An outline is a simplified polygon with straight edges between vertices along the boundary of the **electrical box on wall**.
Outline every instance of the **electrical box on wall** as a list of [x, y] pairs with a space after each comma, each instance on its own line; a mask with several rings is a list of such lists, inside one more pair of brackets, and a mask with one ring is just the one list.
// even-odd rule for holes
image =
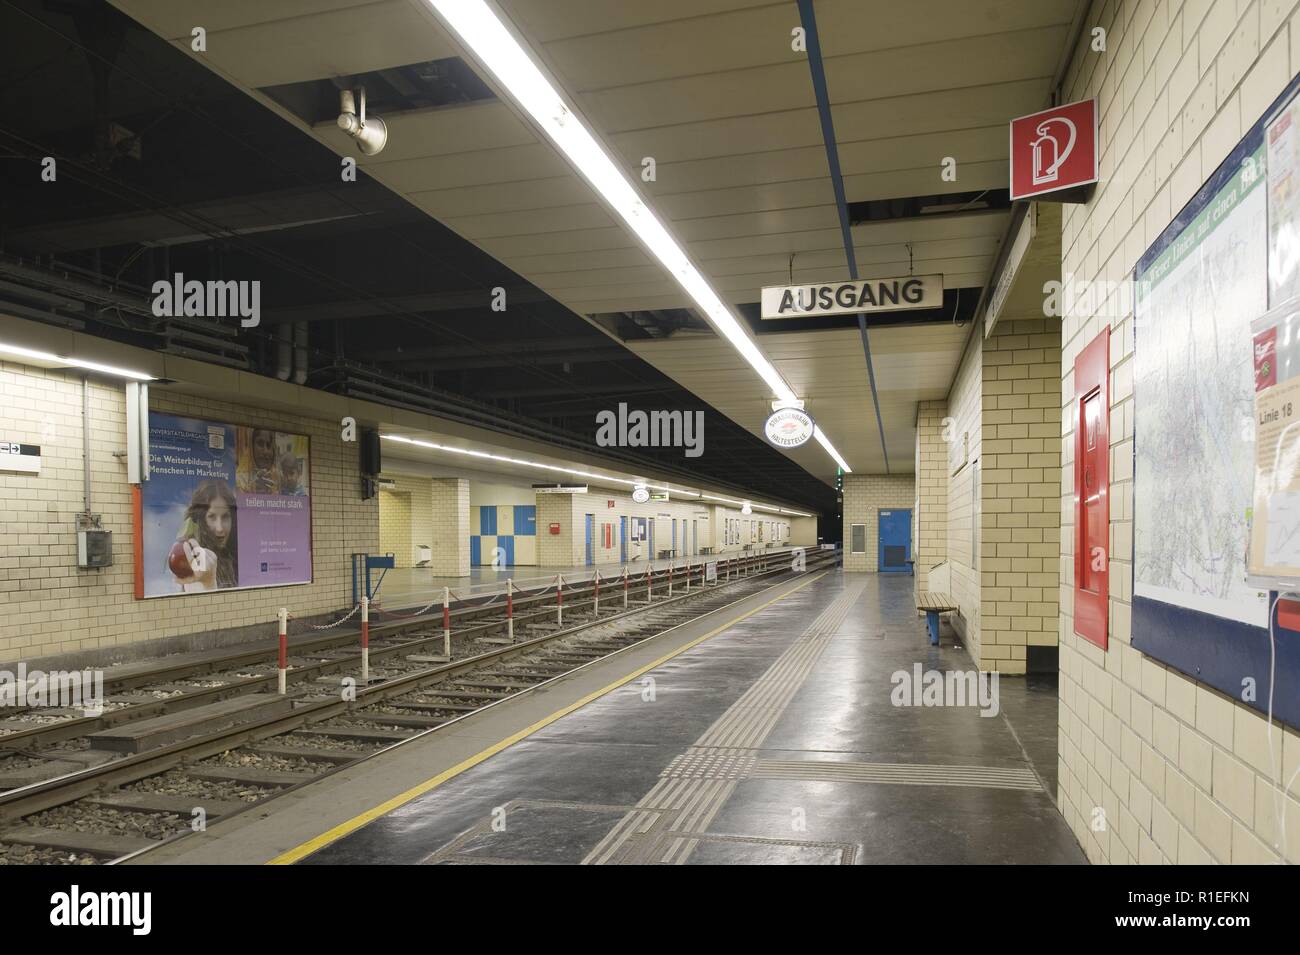
[[1077, 355], [1074, 367], [1075, 398], [1074, 411], [1074, 511], [1075, 515], [1074, 632], [1105, 650], [1108, 646], [1109, 500], [1109, 326]]
[[82, 528], [77, 531], [77, 545], [78, 567], [85, 569], [108, 567], [113, 565], [112, 532], [107, 530]]

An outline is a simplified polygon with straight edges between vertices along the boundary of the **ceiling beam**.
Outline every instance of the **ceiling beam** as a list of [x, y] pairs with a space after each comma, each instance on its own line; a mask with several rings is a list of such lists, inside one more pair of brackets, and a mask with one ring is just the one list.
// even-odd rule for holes
[[[470, 309], [490, 310], [494, 290], [487, 286], [466, 291], [425, 293], [403, 296], [378, 296], [369, 299], [315, 304], [264, 310], [264, 322], [270, 324], [304, 321], [327, 321], [390, 316], [403, 313], [443, 312]], [[511, 304], [532, 304], [552, 301], [546, 294], [531, 286], [505, 287], [507, 309]]]

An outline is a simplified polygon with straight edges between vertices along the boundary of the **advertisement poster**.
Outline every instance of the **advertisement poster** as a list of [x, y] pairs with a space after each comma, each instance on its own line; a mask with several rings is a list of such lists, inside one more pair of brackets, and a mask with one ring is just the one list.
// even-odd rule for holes
[[1292, 100], [1266, 127], [1268, 199], [1268, 236], [1269, 304], [1276, 305], [1300, 293], [1300, 196], [1300, 104], [1300, 100]]
[[164, 414], [150, 413], [150, 479], [142, 486], [144, 596], [153, 597], [217, 590], [308, 583], [312, 580], [309, 438], [303, 435]]
[[1272, 589], [1292, 589], [1300, 580], [1300, 339], [1300, 300], [1293, 299], [1251, 323], [1254, 336], [1256, 421], [1257, 431], [1253, 513], [1248, 568], [1253, 583]]

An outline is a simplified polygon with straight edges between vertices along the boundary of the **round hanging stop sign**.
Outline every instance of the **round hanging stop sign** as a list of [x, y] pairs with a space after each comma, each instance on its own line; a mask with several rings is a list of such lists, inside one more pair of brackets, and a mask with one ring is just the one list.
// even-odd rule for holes
[[766, 420], [764, 429], [767, 440], [775, 446], [785, 449], [795, 448], [804, 444], [814, 436], [815, 423], [811, 416], [801, 409], [791, 407], [779, 409], [771, 414]]

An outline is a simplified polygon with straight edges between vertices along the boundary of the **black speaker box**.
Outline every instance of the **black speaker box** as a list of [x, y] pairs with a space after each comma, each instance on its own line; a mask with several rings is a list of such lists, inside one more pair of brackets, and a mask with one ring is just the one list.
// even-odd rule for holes
[[360, 450], [360, 457], [361, 471], [363, 475], [374, 476], [381, 472], [381, 461], [380, 438], [378, 431], [366, 429], [361, 431]]

